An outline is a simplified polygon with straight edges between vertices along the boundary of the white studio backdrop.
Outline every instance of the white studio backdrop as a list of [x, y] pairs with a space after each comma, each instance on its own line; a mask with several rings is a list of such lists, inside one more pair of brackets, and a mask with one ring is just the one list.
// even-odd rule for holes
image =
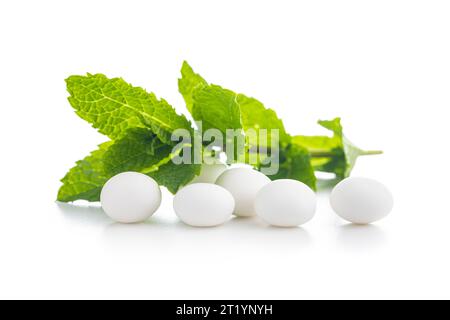
[[[448, 181], [448, 119], [450, 99], [450, 1], [34, 1], [0, 2], [0, 87], [2, 115], [0, 129], [2, 145], [0, 187], [2, 202], [0, 213], [0, 298], [230, 298], [234, 299], [367, 298], [450, 298], [450, 281]], [[341, 116], [347, 134], [354, 143], [364, 148], [384, 150], [385, 155], [360, 159], [353, 174], [375, 178], [392, 188], [396, 202], [392, 215], [375, 225], [362, 228], [348, 225], [334, 215], [328, 203], [328, 190], [319, 191], [319, 207], [315, 219], [302, 228], [280, 229], [267, 227], [256, 219], [234, 219], [224, 226], [210, 229], [195, 229], [182, 225], [172, 212], [172, 195], [165, 191], [162, 207], [148, 223], [139, 225], [117, 225], [108, 220], [97, 206], [58, 205], [55, 201], [60, 179], [70, 167], [106, 139], [74, 114], [67, 100], [64, 79], [73, 74], [103, 73], [110, 77], [119, 76], [166, 99], [180, 112], [187, 112], [176, 87], [183, 59], [210, 81], [257, 98], [276, 111], [291, 134], [324, 134], [315, 121]]]

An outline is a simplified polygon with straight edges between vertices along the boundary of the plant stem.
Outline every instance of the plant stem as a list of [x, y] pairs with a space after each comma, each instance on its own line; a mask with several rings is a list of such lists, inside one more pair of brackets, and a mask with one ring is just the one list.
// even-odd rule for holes
[[365, 151], [360, 155], [378, 155], [383, 154], [383, 151], [377, 150], [371, 150], [369, 151]]
[[[316, 158], [327, 158], [337, 156], [341, 154], [341, 153], [326, 151], [315, 151], [311, 150], [310, 153], [311, 157]], [[371, 150], [369, 151], [362, 151], [360, 155], [362, 156], [371, 155], [378, 155], [383, 154], [383, 151], [375, 150]]]

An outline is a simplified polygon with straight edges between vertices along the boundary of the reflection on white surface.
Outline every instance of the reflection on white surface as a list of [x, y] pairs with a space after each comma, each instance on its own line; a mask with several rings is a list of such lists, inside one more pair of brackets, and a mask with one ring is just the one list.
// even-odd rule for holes
[[347, 224], [338, 227], [337, 240], [337, 244], [344, 249], [358, 250], [362, 250], [373, 249], [382, 247], [387, 244], [387, 236], [385, 232], [382, 228], [375, 225], [363, 225]]
[[335, 243], [340, 249], [360, 252], [365, 252], [384, 247], [387, 243], [387, 234], [381, 227], [374, 225], [358, 225], [350, 224], [333, 226], [333, 231], [328, 229], [330, 225], [322, 225], [319, 217], [303, 227], [291, 228], [279, 228], [268, 225], [256, 217], [248, 218], [235, 217], [223, 225], [210, 228], [200, 228], [188, 226], [180, 221], [173, 213], [159, 212], [144, 223], [134, 224], [124, 224], [116, 223], [109, 219], [98, 205], [81, 206], [62, 203], [56, 204], [63, 216], [71, 225], [75, 223], [79, 228], [96, 227], [106, 248], [113, 250], [151, 250], [163, 253], [178, 252], [186, 252], [201, 255], [207, 252], [226, 252], [237, 251], [282, 253], [295, 253], [300, 249], [310, 248], [317, 243], [321, 243], [326, 234], [331, 232], [336, 234]]
[[111, 221], [104, 213], [102, 209], [99, 204], [79, 205], [67, 204], [69, 203], [56, 202], [56, 206], [58, 207], [60, 213], [67, 219], [73, 222], [86, 225], [94, 225], [103, 224]]
[[[62, 203], [57, 203], [57, 207], [65, 219], [82, 227], [100, 227], [99, 231], [106, 247], [110, 249], [125, 250], [130, 248], [146, 250], [150, 249], [163, 252], [173, 250], [184, 250], [201, 253], [205, 250], [214, 251], [228, 250], [251, 251], [258, 252], [266, 250], [284, 252], [310, 247], [314, 244], [314, 240], [320, 241], [324, 235], [321, 231], [313, 238], [308, 230], [313, 230], [313, 222], [302, 227], [292, 228], [280, 228], [269, 226], [258, 218], [241, 218], [235, 217], [223, 225], [211, 228], [195, 228], [182, 223], [175, 215], [158, 213], [144, 223], [134, 224], [125, 224], [115, 223], [106, 216], [99, 205], [74, 205]], [[361, 225], [347, 224], [340, 226], [334, 226], [336, 234], [336, 245], [344, 250], [361, 251], [371, 250], [383, 247], [387, 242], [386, 232], [381, 227], [374, 225]], [[322, 229], [327, 227], [319, 225], [315, 227]]]
[[175, 249], [184, 252], [203, 254], [214, 252], [241, 251], [258, 252], [266, 250], [283, 251], [300, 249], [310, 245], [312, 240], [308, 232], [301, 228], [276, 228], [265, 225], [257, 218], [234, 218], [223, 225], [211, 228], [198, 228], [185, 225], [176, 218], [170, 220], [154, 217], [146, 223], [141, 224], [127, 225], [115, 223], [109, 224], [104, 228], [102, 237], [106, 245], [117, 249], [131, 246], [163, 251]]

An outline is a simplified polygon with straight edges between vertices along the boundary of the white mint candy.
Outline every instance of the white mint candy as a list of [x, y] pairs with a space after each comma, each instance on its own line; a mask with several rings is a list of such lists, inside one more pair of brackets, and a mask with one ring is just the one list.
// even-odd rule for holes
[[334, 211], [342, 218], [350, 222], [357, 224], [368, 224], [380, 220], [389, 214], [393, 207], [393, 197], [390, 191], [381, 183], [373, 179], [356, 177], [352, 177], [344, 180], [337, 185], [333, 190], [331, 194], [330, 203]]
[[226, 171], [219, 176], [216, 182], [216, 184], [225, 188], [233, 195], [235, 202], [235, 207], [234, 214], [238, 216], [248, 217], [256, 215], [254, 204], [257, 192], [271, 181], [269, 178], [260, 172], [249, 168], [234, 168]]
[[231, 218], [234, 208], [234, 200], [231, 194], [225, 189], [215, 184], [201, 183], [191, 184], [178, 191], [173, 200], [173, 204], [174, 210], [178, 217], [186, 224], [197, 227], [210, 227], [222, 224]]
[[217, 179], [227, 168], [226, 164], [222, 164], [218, 163], [220, 164], [204, 164], [202, 165], [200, 174], [191, 181], [191, 184], [198, 183], [214, 183]]
[[263, 187], [257, 194], [255, 202], [255, 209], [258, 216], [266, 222], [272, 225], [280, 227], [293, 227], [301, 225], [307, 222], [313, 218], [316, 210], [316, 196], [313, 190], [303, 183], [296, 180], [284, 179], [274, 181]]
[[135, 172], [125, 172], [117, 175], [108, 180], [101, 191], [100, 199], [103, 210], [110, 218], [118, 222], [125, 223], [135, 223], [145, 221], [159, 208], [161, 201], [161, 192], [159, 186], [153, 179], [146, 175]]

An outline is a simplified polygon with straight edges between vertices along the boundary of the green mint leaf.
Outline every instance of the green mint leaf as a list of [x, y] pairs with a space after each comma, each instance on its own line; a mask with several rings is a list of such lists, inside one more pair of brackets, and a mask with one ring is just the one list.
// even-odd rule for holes
[[170, 138], [173, 131], [180, 128], [191, 130], [190, 122], [183, 115], [178, 115], [172, 107], [163, 99], [157, 99], [153, 93], [148, 93], [140, 87], [133, 87], [120, 78], [109, 79], [102, 74], [90, 75], [85, 76], [72, 76], [66, 79], [67, 89], [70, 94], [68, 100], [79, 116], [90, 123], [102, 133], [114, 140], [121, 137], [129, 128], [148, 128], [158, 136], [164, 143], [171, 144]]
[[309, 151], [305, 148], [302, 147], [295, 144], [290, 144], [285, 148], [280, 150], [280, 157], [279, 170], [276, 175], [269, 176], [269, 178], [273, 180], [286, 179], [292, 179], [300, 181], [304, 183], [314, 190], [316, 190], [316, 179], [313, 168], [311, 164], [311, 159]]
[[183, 96], [188, 109], [196, 120], [200, 120], [208, 122], [206, 128], [216, 128], [222, 131], [228, 124], [230, 129], [242, 128], [245, 130], [254, 129], [259, 133], [259, 129], [276, 129], [280, 130], [280, 142], [286, 143], [290, 143], [290, 137], [286, 132], [283, 123], [272, 109], [266, 109], [262, 103], [254, 98], [248, 97], [243, 94], [238, 94], [232, 91], [216, 85], [210, 84], [202, 77], [193, 71], [192, 67], [184, 60], [181, 70], [182, 77], [178, 80], [179, 91]]
[[176, 193], [180, 187], [184, 186], [192, 180], [200, 173], [201, 165], [187, 164], [175, 164], [170, 160], [178, 153], [182, 151], [181, 149], [177, 152], [173, 152], [173, 146], [165, 144], [149, 131], [144, 129], [131, 129], [123, 138], [116, 141], [104, 154], [104, 168], [108, 176], [113, 176], [121, 172], [132, 171], [143, 173], [155, 179], [159, 185], [165, 186], [171, 193]]
[[[316, 180], [308, 150], [297, 145], [291, 145], [291, 137], [286, 131], [282, 122], [274, 111], [266, 108], [261, 102], [254, 98], [228, 90], [216, 85], [209, 84], [199, 75], [195, 73], [185, 61], [182, 68], [182, 77], [179, 81], [179, 88], [194, 119], [203, 121], [203, 129], [217, 128], [224, 134], [226, 129], [242, 129], [246, 134], [246, 153], [235, 155], [235, 159], [228, 159], [229, 162], [246, 162], [250, 158], [250, 154], [262, 149], [269, 149], [272, 145], [271, 136], [265, 141], [251, 141], [248, 134], [252, 128], [259, 135], [261, 129], [266, 129], [269, 134], [271, 129], [279, 129], [279, 145], [275, 143], [279, 149], [281, 160], [279, 174], [269, 177], [274, 180], [285, 178], [295, 179], [304, 182], [315, 190]], [[261, 162], [254, 167], [262, 166]]]
[[192, 114], [193, 100], [193, 94], [196, 89], [204, 87], [208, 85], [208, 84], [200, 75], [195, 73], [189, 64], [185, 60], [182, 66], [181, 73], [182, 77], [178, 81], [178, 85], [179, 91], [182, 95], [185, 101], [188, 111]]
[[270, 129], [275, 129], [279, 130], [279, 143], [284, 144], [288, 144], [290, 141], [290, 136], [287, 134], [282, 121], [278, 117], [275, 111], [271, 109], [267, 109], [261, 102], [254, 98], [248, 97], [240, 93], [237, 97], [237, 101], [240, 107], [242, 123], [244, 130], [247, 131], [250, 129], [254, 129], [258, 136], [261, 129], [266, 129], [269, 135], [265, 144], [259, 141], [258, 146], [271, 147]]
[[172, 150], [172, 146], [163, 143], [149, 130], [141, 128], [133, 128], [135, 129], [130, 129], [124, 137], [118, 140], [105, 152], [103, 161], [105, 170], [111, 177], [119, 173], [129, 171], [144, 172], [149, 171], [155, 165], [156, 165], [169, 156]]
[[322, 136], [293, 136], [292, 140], [295, 144], [300, 145], [306, 148], [313, 153], [318, 153], [322, 152], [326, 153], [335, 148], [340, 148], [340, 141], [334, 137]]
[[357, 147], [348, 140], [343, 133], [343, 129], [340, 118], [336, 118], [332, 120], [324, 120], [317, 122], [323, 127], [333, 132], [333, 137], [321, 136], [297, 136], [293, 137], [293, 142], [297, 145], [302, 146], [309, 150], [312, 157], [312, 164], [315, 170], [319, 171], [335, 173], [337, 178], [342, 179], [348, 177], [353, 169], [359, 156], [376, 154], [380, 154], [380, 151], [365, 151]]
[[59, 191], [57, 201], [70, 202], [78, 200], [99, 201], [101, 189], [106, 182], [113, 176], [122, 172], [131, 171], [143, 173], [155, 179], [159, 185], [166, 186], [171, 193], [176, 193], [178, 189], [193, 180], [200, 172], [201, 165], [182, 164], [176, 165], [171, 161], [175, 154], [172, 151], [172, 146], [162, 143], [157, 136], [147, 129], [138, 128], [130, 130], [121, 138], [114, 142], [108, 142], [100, 145], [98, 149], [82, 160], [77, 162], [75, 167], [70, 170], [62, 180], [63, 184]]
[[100, 145], [98, 149], [82, 160], [78, 161], [74, 167], [69, 171], [61, 181], [63, 184], [59, 190], [57, 200], [63, 202], [69, 202], [77, 200], [98, 201], [100, 196], [101, 189], [104, 184], [110, 177], [105, 173], [103, 165], [103, 158], [105, 153], [112, 144], [112, 142], [107, 142]]
[[309, 151], [312, 156], [311, 159], [311, 163], [315, 171], [329, 172], [334, 173], [338, 176], [343, 176], [345, 169], [345, 156], [340, 145], [340, 141], [336, 137], [318, 136], [294, 136], [292, 139], [292, 143], [305, 148]]
[[342, 137], [343, 135], [343, 128], [341, 124], [341, 118], [338, 117], [331, 120], [319, 120], [318, 123], [323, 127], [333, 132], [337, 138]]
[[205, 87], [195, 90], [193, 97], [193, 101], [192, 114], [195, 120], [202, 121], [203, 130], [214, 129], [218, 129], [225, 135], [227, 129], [242, 129], [239, 105], [237, 101], [237, 95], [233, 92], [216, 85], [210, 85]]
[[175, 194], [181, 187], [186, 185], [199, 175], [201, 170], [201, 165], [195, 164], [175, 164], [171, 161], [163, 165], [158, 168], [159, 169], [146, 174], [157, 180], [156, 181], [161, 185], [164, 185], [171, 193]]
[[[319, 121], [319, 124], [328, 129], [332, 131], [334, 134], [333, 138], [339, 142], [339, 146], [341, 149], [341, 155], [338, 155], [331, 165], [334, 166], [338, 169], [337, 174], [337, 178], [345, 178], [349, 176], [354, 167], [359, 156], [376, 154], [380, 154], [380, 151], [366, 151], [357, 147], [351, 142], [347, 138], [343, 133], [343, 129], [340, 118], [336, 118], [328, 121], [325, 120]], [[345, 160], [345, 163], [342, 159], [342, 153]]]
[[[182, 94], [186, 102], [188, 108], [195, 120], [203, 122], [203, 129], [216, 128], [225, 134], [225, 129], [242, 129], [248, 133], [250, 129], [254, 129], [259, 137], [260, 129], [265, 129], [270, 133], [271, 129], [279, 129], [279, 142], [286, 145], [290, 142], [290, 137], [287, 133], [282, 122], [273, 110], [265, 108], [261, 102], [254, 98], [248, 97], [243, 94], [238, 94], [232, 91], [213, 84], [208, 84], [206, 80], [194, 72], [191, 66], [184, 61], [181, 71], [182, 76], [179, 80], [179, 90]], [[270, 136], [267, 141], [257, 141], [256, 146], [254, 141], [248, 142], [249, 147], [260, 146], [266, 148], [271, 145]]]

